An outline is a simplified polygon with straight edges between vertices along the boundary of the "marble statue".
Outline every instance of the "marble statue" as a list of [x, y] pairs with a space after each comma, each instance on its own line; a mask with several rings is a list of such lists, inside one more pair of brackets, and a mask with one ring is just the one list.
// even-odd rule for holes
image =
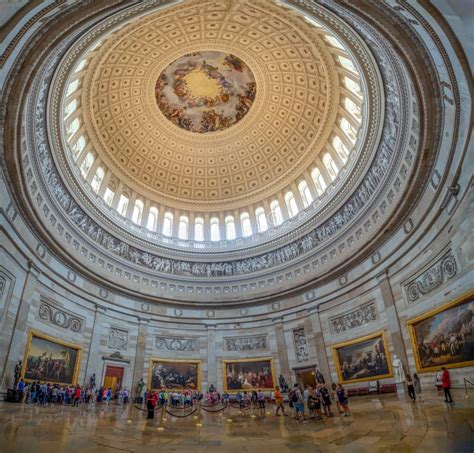
[[393, 363], [392, 363], [395, 380], [396, 383], [401, 383], [405, 381], [404, 374], [403, 365], [400, 359], [395, 355], [394, 356]]
[[143, 402], [143, 390], [145, 386], [145, 384], [143, 378], [141, 378], [137, 384], [136, 391], [135, 403], [140, 404]]
[[89, 383], [90, 387], [90, 388], [94, 388], [96, 384], [96, 377], [95, 373], [91, 375]]

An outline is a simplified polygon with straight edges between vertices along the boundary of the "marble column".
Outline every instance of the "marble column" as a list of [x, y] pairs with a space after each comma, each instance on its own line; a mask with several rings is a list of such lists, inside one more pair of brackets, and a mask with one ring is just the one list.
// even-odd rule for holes
[[[207, 388], [212, 384], [217, 387], [217, 369], [216, 346], [216, 325], [206, 325], [207, 333]], [[202, 391], [204, 392], [205, 388], [203, 387]]]
[[286, 381], [290, 388], [294, 380], [289, 366], [289, 362], [287, 348], [285, 340], [284, 330], [283, 325], [283, 320], [281, 317], [273, 320], [274, 324], [276, 342], [278, 357], [280, 365], [280, 374], [282, 374]]
[[327, 384], [331, 384], [332, 378], [329, 365], [324, 337], [321, 324], [320, 315], [319, 311], [315, 311], [310, 317], [310, 320], [312, 325], [313, 331], [313, 340], [316, 351], [316, 355], [318, 363], [319, 370], [323, 375]]
[[[388, 328], [392, 342], [394, 353], [401, 360], [405, 374], [409, 372], [407, 355], [402, 333], [398, 314], [389, 279], [386, 270], [377, 276], [378, 282], [384, 304], [385, 313], [387, 320]], [[393, 359], [393, 353], [392, 355], [392, 361]]]
[[147, 335], [149, 320], [150, 319], [146, 318], [138, 317], [139, 322], [137, 339], [133, 372], [132, 385], [132, 398], [136, 398], [136, 390], [137, 384], [142, 377], [147, 384], [147, 380], [144, 375], [145, 363], [146, 351], [147, 339]]
[[24, 349], [26, 345], [26, 341], [28, 322], [28, 318], [35, 290], [40, 273], [39, 269], [29, 260], [27, 273], [24, 284], [12, 332], [11, 338], [6, 355], [6, 359], [1, 373], [0, 388], [4, 389], [11, 388], [14, 384], [14, 369], [19, 360], [24, 360]]
[[106, 309], [101, 306], [96, 304], [92, 332], [86, 366], [84, 374], [83, 384], [88, 385], [90, 381], [90, 377], [95, 374], [97, 387], [101, 385], [101, 378], [103, 363], [100, 356], [100, 349], [101, 351], [100, 342], [101, 334], [103, 331], [104, 318]]

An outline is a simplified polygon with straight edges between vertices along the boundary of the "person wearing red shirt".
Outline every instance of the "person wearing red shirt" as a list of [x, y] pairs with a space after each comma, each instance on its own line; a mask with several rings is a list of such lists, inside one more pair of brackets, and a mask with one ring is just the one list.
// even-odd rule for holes
[[158, 397], [155, 391], [151, 391], [147, 396], [147, 401], [146, 399], [147, 407], [147, 419], [153, 419], [154, 417], [154, 412], [158, 398]]
[[444, 366], [441, 368], [442, 372], [441, 378], [442, 386], [445, 396], [445, 402], [453, 402], [450, 392], [450, 378], [449, 373]]
[[73, 406], [76, 407], [80, 406], [79, 405], [79, 403], [81, 396], [81, 388], [82, 387], [78, 386], [75, 388], [74, 395], [74, 402]]

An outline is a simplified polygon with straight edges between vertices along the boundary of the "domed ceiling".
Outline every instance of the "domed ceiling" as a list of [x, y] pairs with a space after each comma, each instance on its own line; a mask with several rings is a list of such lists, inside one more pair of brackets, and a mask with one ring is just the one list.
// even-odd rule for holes
[[336, 69], [335, 55], [321, 33], [301, 16], [291, 15], [272, 1], [228, 1], [210, 2], [191, 1], [158, 12], [125, 26], [102, 43], [86, 67], [81, 98], [84, 123], [92, 147], [105, 165], [128, 188], [167, 206], [202, 212], [246, 206], [289, 185], [311, 165], [326, 145], [335, 126], [340, 97], [340, 77]]

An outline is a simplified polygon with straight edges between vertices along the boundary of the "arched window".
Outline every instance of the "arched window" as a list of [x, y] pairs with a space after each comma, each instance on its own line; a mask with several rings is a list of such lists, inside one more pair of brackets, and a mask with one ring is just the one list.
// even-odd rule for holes
[[226, 235], [226, 239], [230, 240], [234, 240], [236, 237], [236, 232], [234, 218], [233, 216], [227, 216], [225, 219]]
[[147, 225], [147, 229], [151, 231], [156, 231], [158, 219], [158, 210], [155, 206], [151, 207], [148, 214]]
[[347, 111], [357, 118], [360, 118], [360, 114], [361, 114], [359, 106], [354, 103], [351, 99], [347, 98], [345, 98], [344, 103], [344, 105]]
[[278, 200], [273, 200], [270, 205], [270, 207], [272, 214], [272, 222], [274, 226], [278, 226], [279, 225], [283, 222], [283, 218], [281, 209]]
[[204, 241], [204, 220], [200, 217], [196, 217], [195, 220], [194, 236], [194, 240], [199, 241]]
[[105, 173], [102, 167], [98, 167], [91, 183], [92, 189], [97, 193], [99, 190], [103, 180]]
[[354, 143], [356, 139], [356, 135], [357, 131], [353, 128], [347, 119], [343, 118], [342, 118], [340, 122], [340, 124], [341, 128], [348, 138]]
[[125, 217], [127, 212], [128, 206], [129, 198], [122, 194], [121, 193], [119, 200], [119, 202], [117, 208], [118, 213], [124, 217]]
[[350, 60], [347, 58], [342, 56], [338, 56], [339, 61], [342, 66], [346, 69], [355, 73], [357, 73], [357, 71], [351, 60]]
[[84, 69], [85, 66], [87, 62], [87, 59], [82, 59], [84, 60], [81, 60], [77, 67], [75, 71], [75, 73], [79, 72], [83, 69]]
[[267, 230], [268, 230], [268, 226], [265, 214], [263, 207], [258, 207], [255, 212], [257, 224], [257, 228], [259, 232], [263, 232]]
[[86, 178], [94, 162], [94, 158], [93, 154], [89, 152], [82, 163], [80, 169], [84, 178]]
[[288, 191], [285, 195], [285, 200], [287, 207], [288, 212], [290, 216], [290, 217], [294, 217], [298, 212], [298, 207], [296, 201], [292, 192]]
[[189, 220], [187, 216], [183, 215], [180, 218], [178, 228], [178, 238], [182, 239], [183, 240], [187, 240], [189, 236]]
[[112, 205], [113, 199], [115, 194], [114, 193], [109, 187], [107, 187], [104, 193], [104, 195], [103, 197], [106, 204], [110, 206]]
[[69, 139], [76, 133], [80, 126], [80, 122], [78, 118], [75, 118], [68, 127], [66, 133], [67, 131], [68, 139]]
[[65, 108], [65, 115], [66, 119], [68, 117], [76, 110], [77, 106], [77, 101], [78, 100], [74, 99], [70, 102], [69, 102]]
[[344, 163], [347, 161], [349, 153], [347, 149], [340, 138], [337, 135], [333, 140], [333, 146], [337, 153], [339, 157]]
[[313, 198], [310, 190], [306, 181], [304, 180], [299, 183], [298, 188], [305, 208], [309, 206], [313, 201]]
[[86, 143], [85, 138], [84, 136], [80, 136], [73, 146], [72, 145], [72, 150], [75, 157], [77, 158], [77, 157], [84, 148]]
[[144, 204], [142, 200], [136, 199], [132, 214], [132, 218], [131, 220], [135, 223], [140, 224], [142, 219]]
[[219, 220], [217, 217], [213, 217], [210, 221], [210, 233], [211, 241], [219, 241], [220, 239]]
[[170, 236], [172, 235], [173, 221], [173, 214], [170, 212], [166, 212], [164, 216], [162, 234], [166, 236]]
[[71, 94], [78, 88], [79, 84], [79, 79], [77, 79], [75, 80], [69, 84], [67, 91], [66, 96], [68, 96]]
[[329, 153], [326, 153], [323, 158], [323, 162], [329, 174], [333, 180], [335, 179], [339, 170], [335, 162]]
[[325, 37], [330, 44], [335, 47], [340, 49], [344, 49], [344, 48], [340, 41], [334, 37], [332, 36], [326, 35]]
[[241, 214], [241, 220], [242, 236], [244, 237], [248, 237], [252, 235], [253, 233], [249, 215], [247, 212], [245, 212]]
[[317, 191], [319, 196], [320, 195], [326, 190], [327, 186], [325, 181], [319, 169], [318, 167], [314, 168], [311, 174], [314, 183]]
[[344, 83], [348, 90], [355, 94], [359, 96], [361, 95], [361, 90], [360, 86], [357, 82], [350, 78], [346, 76], [344, 78]]

